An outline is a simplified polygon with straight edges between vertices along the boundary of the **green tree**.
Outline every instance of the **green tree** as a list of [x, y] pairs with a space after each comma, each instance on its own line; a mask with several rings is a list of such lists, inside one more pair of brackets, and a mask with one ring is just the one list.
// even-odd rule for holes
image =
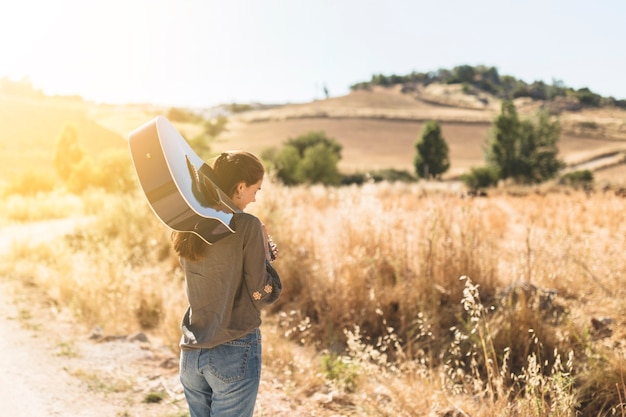
[[337, 166], [340, 156], [332, 147], [320, 142], [309, 147], [304, 151], [304, 155], [300, 163], [299, 168], [300, 177], [311, 183], [321, 183], [327, 185], [335, 185], [339, 183], [341, 179]]
[[473, 84], [475, 80], [475, 71], [474, 67], [467, 65], [462, 65], [454, 68], [453, 71], [455, 78], [456, 82], [461, 83], [465, 82], [466, 83]]
[[464, 184], [473, 191], [476, 191], [480, 189], [487, 188], [497, 185], [499, 175], [497, 167], [491, 166], [486, 167], [472, 167], [469, 173], [463, 175], [461, 179]]
[[557, 158], [558, 152], [557, 145], [560, 134], [560, 125], [557, 120], [552, 121], [546, 112], [540, 112], [536, 121], [520, 119], [514, 105], [511, 101], [504, 101], [501, 108], [501, 112], [495, 119], [491, 129], [486, 151], [486, 159], [489, 164], [498, 168], [500, 175], [500, 179], [511, 179], [519, 183], [538, 183], [554, 177], [565, 164]]
[[415, 171], [418, 177], [427, 179], [432, 178], [440, 178], [450, 167], [448, 146], [441, 134], [441, 129], [439, 123], [435, 121], [428, 121], [423, 128], [418, 141], [415, 145], [417, 152], [414, 161]]
[[579, 101], [582, 105], [591, 106], [596, 106], [600, 105], [601, 100], [601, 96], [597, 94], [592, 92], [589, 88], [586, 87], [578, 89], [575, 93], [576, 98], [577, 97]]
[[320, 183], [333, 186], [341, 181], [337, 166], [340, 159], [342, 146], [332, 138], [327, 137], [324, 131], [313, 131], [288, 140], [282, 148], [275, 154], [273, 162], [278, 178], [288, 185], [293, 185], [307, 182], [312, 183]]
[[276, 169], [277, 177], [286, 185], [295, 185], [304, 181], [300, 176], [298, 169], [301, 159], [298, 150], [292, 146], [286, 145], [279, 150], [274, 161], [274, 165]]
[[320, 143], [329, 148], [334, 153], [341, 157], [342, 146], [332, 138], [327, 137], [325, 132], [321, 131], [312, 131], [294, 138], [289, 139], [286, 143], [287, 146], [292, 146], [298, 150], [300, 157], [304, 157], [305, 150]]
[[510, 177], [514, 177], [517, 173], [517, 152], [516, 148], [521, 129], [521, 123], [518, 117], [514, 104], [510, 101], [503, 101], [501, 108], [501, 113], [495, 119], [491, 129], [486, 158], [488, 163], [499, 168], [500, 178], [505, 179]]
[[78, 137], [76, 129], [73, 125], [68, 123], [64, 127], [57, 140], [54, 157], [54, 163], [55, 169], [60, 178], [65, 182], [69, 179], [74, 169], [81, 161], [85, 157], [85, 152], [78, 142]]

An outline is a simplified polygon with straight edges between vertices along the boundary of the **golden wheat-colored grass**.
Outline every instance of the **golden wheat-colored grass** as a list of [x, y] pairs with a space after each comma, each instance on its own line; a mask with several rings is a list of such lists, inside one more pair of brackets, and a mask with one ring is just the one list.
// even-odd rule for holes
[[88, 155], [95, 156], [108, 149], [119, 149], [127, 146], [122, 136], [95, 122], [88, 114], [89, 106], [81, 101], [61, 98], [34, 98], [0, 94], [0, 125], [4, 128], [0, 129], [0, 181], [10, 181], [29, 171], [44, 175], [54, 176], [53, 160], [57, 138], [66, 124], [72, 124], [76, 129], [80, 144]]
[[[361, 187], [328, 188], [320, 186], [287, 188], [268, 179], [251, 211], [264, 221], [280, 249], [280, 257], [275, 264], [283, 279], [284, 291], [279, 302], [266, 311], [264, 324], [266, 365], [292, 397], [310, 398], [322, 392], [341, 415], [450, 415], [573, 416], [577, 409], [583, 416], [625, 411], [618, 394], [625, 388], [619, 378], [623, 374], [626, 261], [623, 256], [626, 246], [624, 199], [611, 190], [590, 192], [562, 189], [497, 190], [485, 198], [471, 198], [426, 184], [371, 184]], [[72, 206], [72, 215], [81, 221], [74, 230], [67, 224], [67, 234], [44, 240], [16, 237], [3, 260], [2, 277], [20, 280], [45, 292], [53, 304], [69, 310], [89, 326], [99, 325], [107, 335], [145, 330], [177, 350], [180, 317], [186, 305], [180, 268], [170, 249], [168, 229], [157, 220], [140, 194], [118, 195], [93, 192], [79, 200], [59, 194], [29, 198], [35, 206]], [[548, 291], [553, 297], [547, 307], [528, 288]], [[608, 323], [607, 329], [595, 329], [591, 319]], [[16, 221], [8, 216], [3, 224]]]

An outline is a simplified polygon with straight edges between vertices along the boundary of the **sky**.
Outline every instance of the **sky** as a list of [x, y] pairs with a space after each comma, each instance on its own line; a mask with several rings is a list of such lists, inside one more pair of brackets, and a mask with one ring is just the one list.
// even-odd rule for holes
[[261, 102], [270, 104], [306, 102], [324, 98], [324, 87], [332, 97], [348, 94], [352, 84], [370, 80], [373, 74], [402, 75], [464, 65], [496, 67], [501, 75], [510, 75], [529, 83], [534, 81], [559, 82], [576, 89], [586, 87], [601, 95], [626, 100], [626, 0], [471, 0], [169, 0], [0, 0], [0, 78], [27, 80], [47, 94], [79, 95], [88, 100], [109, 103], [143, 103], [187, 107], [209, 107], [220, 104]]

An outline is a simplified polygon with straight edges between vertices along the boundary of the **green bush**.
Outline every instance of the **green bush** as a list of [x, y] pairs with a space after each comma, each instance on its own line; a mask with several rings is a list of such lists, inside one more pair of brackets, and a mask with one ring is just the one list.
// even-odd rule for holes
[[417, 181], [417, 178], [406, 170], [388, 169], [384, 169], [382, 170], [374, 171], [370, 173], [371, 178], [376, 182], [386, 181], [390, 182], [394, 182], [398, 181], [403, 182], [412, 182]]
[[296, 148], [292, 146], [284, 146], [276, 155], [274, 162], [278, 178], [286, 185], [296, 185], [305, 181], [300, 176], [298, 169], [301, 158]]
[[342, 181], [337, 166], [341, 156], [341, 145], [333, 139], [326, 136], [325, 131], [310, 132], [295, 138], [289, 139], [279, 151], [267, 151], [262, 155], [266, 158], [270, 157], [275, 158], [271, 162], [274, 166], [278, 178], [286, 185], [293, 185], [305, 183], [319, 183], [327, 185], [337, 185]]
[[417, 181], [417, 178], [406, 170], [388, 169], [366, 172], [359, 172], [341, 175], [341, 185], [361, 185], [367, 182], [381, 182], [385, 181], [390, 182], [413, 182]]
[[359, 370], [357, 366], [339, 355], [332, 354], [326, 354], [321, 357], [321, 366], [324, 376], [340, 389], [346, 392], [354, 392], [357, 386], [357, 382], [359, 375]]
[[499, 172], [497, 167], [489, 166], [485, 167], [475, 167], [471, 168], [470, 173], [466, 174], [461, 177], [462, 182], [469, 188], [472, 190], [477, 190], [496, 186], [499, 178]]
[[341, 185], [362, 185], [372, 178], [367, 174], [362, 172], [355, 172], [357, 173], [343, 174], [341, 180]]
[[582, 187], [590, 185], [594, 182], [594, 177], [593, 173], [589, 170], [576, 170], [578, 171], [573, 171], [566, 174], [561, 178], [560, 183], [571, 186], [576, 187]]
[[329, 146], [321, 142], [306, 149], [298, 167], [298, 175], [306, 182], [314, 183], [319, 183], [327, 185], [337, 185], [340, 181], [340, 177], [337, 166], [340, 156]]
[[574, 94], [582, 105], [594, 107], [600, 105], [601, 99], [602, 97], [585, 87], [577, 90]]

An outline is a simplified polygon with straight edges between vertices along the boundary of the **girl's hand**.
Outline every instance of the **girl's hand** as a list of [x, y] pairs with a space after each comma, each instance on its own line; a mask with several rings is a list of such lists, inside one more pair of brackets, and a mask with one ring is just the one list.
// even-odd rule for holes
[[277, 259], [278, 255], [278, 250], [277, 245], [273, 241], [268, 233], [264, 224], [262, 224], [262, 228], [264, 237], [266, 252], [266, 257], [269, 262], [272, 262]]

